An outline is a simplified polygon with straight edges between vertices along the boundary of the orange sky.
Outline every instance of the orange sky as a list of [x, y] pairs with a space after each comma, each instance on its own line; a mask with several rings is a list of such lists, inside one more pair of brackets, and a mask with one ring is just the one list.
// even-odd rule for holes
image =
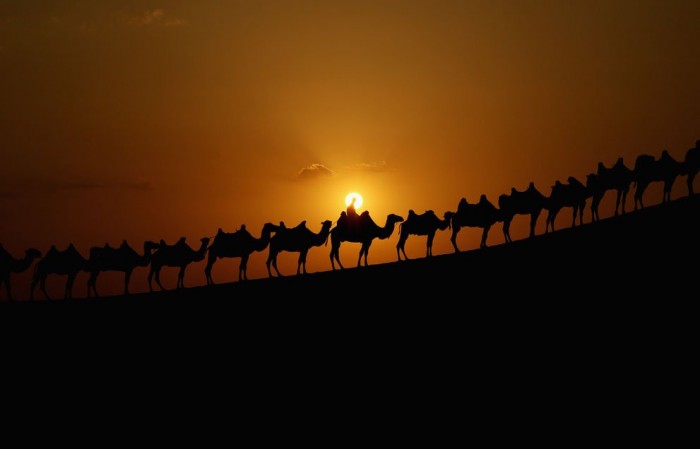
[[[680, 160], [700, 136], [700, 2], [620, 0], [582, 1], [230, 1], [226, 2], [91, 0], [60, 1], [4, 0], [0, 10], [0, 242], [16, 257], [31, 245], [45, 252], [53, 244], [62, 249], [72, 242], [86, 257], [91, 246], [118, 245], [124, 238], [139, 249], [145, 239], [173, 242], [183, 235], [193, 247], [220, 227], [231, 232], [244, 224], [257, 237], [266, 220], [294, 225], [304, 219], [317, 232], [323, 219], [337, 220], [346, 194], [354, 189], [364, 195], [364, 206], [381, 225], [389, 213], [455, 210], [461, 196], [475, 202], [483, 192], [493, 201], [513, 187], [523, 190], [531, 180], [547, 195], [554, 180], [575, 176], [582, 180], [601, 161], [610, 166], [621, 155], [631, 166], [638, 153], [660, 154], [664, 148]], [[369, 263], [396, 261], [397, 232], [390, 239], [373, 243]], [[221, 283], [237, 280], [238, 258], [216, 263], [213, 278]], [[308, 271], [330, 270], [329, 246], [310, 250]], [[251, 256], [248, 277], [265, 277], [267, 251]], [[464, 250], [478, 248], [479, 229], [462, 229], [459, 242]], [[117, 292], [122, 275], [104, 274], [98, 286], [103, 294]], [[360, 244], [344, 243], [340, 250], [344, 265], [355, 266]], [[410, 237], [405, 250], [414, 258], [425, 255], [425, 237]], [[452, 253], [448, 230], [437, 234], [433, 254]], [[203, 285], [203, 262], [188, 267], [187, 285]], [[17, 298], [28, 296], [29, 277], [17, 274], [12, 281]], [[283, 274], [296, 271], [296, 254], [283, 253], [279, 261]], [[515, 217], [511, 234], [515, 240], [527, 236], [526, 217]], [[131, 290], [143, 291], [147, 270], [135, 270]], [[652, 185], [646, 197], [648, 205], [661, 201], [661, 186]], [[78, 276], [74, 295], [85, 296], [87, 273]], [[490, 233], [489, 244], [503, 243], [500, 224]], [[163, 273], [166, 286], [175, 286], [174, 275], [167, 267]], [[609, 192], [603, 201], [606, 217], [614, 200]], [[557, 226], [569, 226], [569, 213], [561, 213]], [[683, 179], [674, 188], [675, 198], [685, 193]], [[65, 277], [48, 283], [61, 293]]]

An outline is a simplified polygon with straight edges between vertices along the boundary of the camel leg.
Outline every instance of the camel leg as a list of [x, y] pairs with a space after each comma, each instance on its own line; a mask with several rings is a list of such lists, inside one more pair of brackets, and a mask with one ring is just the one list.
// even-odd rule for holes
[[178, 279], [177, 286], [178, 289], [182, 288], [186, 288], [184, 286], [184, 278], [186, 267], [186, 265], [185, 265], [181, 267], [180, 268], [178, 275]]
[[689, 173], [687, 176], [687, 185], [688, 193], [689, 197], [694, 195], [694, 190], [693, 186], [695, 175], [696, 177], [697, 172], [692, 172], [694, 173]]
[[38, 280], [36, 276], [33, 276], [31, 281], [30, 290], [30, 301], [34, 299], [34, 293]]
[[435, 233], [432, 233], [427, 235], [427, 247], [426, 258], [431, 257], [432, 255], [432, 247]]
[[210, 256], [208, 258], [207, 263], [205, 267], [205, 276], [207, 285], [213, 285], [214, 283], [212, 278], [211, 273], [216, 257], [212, 257], [210, 252]]
[[72, 289], [74, 278], [74, 276], [70, 275], [69, 274], [66, 282], [64, 295], [64, 299], [72, 299]]
[[669, 181], [664, 183], [664, 202], [670, 202], [671, 200], [671, 192], [674, 181], [675, 180], [671, 180]]
[[46, 290], [46, 277], [43, 277], [41, 280], [40, 285], [40, 289], [46, 298], [50, 300], [51, 298], [48, 294]]
[[307, 274], [306, 267], [306, 263], [307, 251], [301, 251], [299, 257], [297, 275], [300, 274], [300, 267], [303, 274]]
[[576, 225], [576, 220], [578, 212], [578, 205], [573, 205], [575, 206], [572, 206], [573, 211], [572, 218], [572, 223], [571, 227], [575, 227]]
[[490, 228], [490, 226], [485, 226], [483, 229], [482, 233], [482, 237], [480, 245], [480, 248], [486, 248], [487, 246], [486, 242], [487, 242], [488, 235]]
[[132, 272], [131, 270], [127, 270], [125, 273], [124, 286], [124, 294], [125, 296], [129, 294], [128, 288]]
[[152, 266], [149, 272], [148, 279], [149, 292], [151, 292], [153, 291], [152, 286], [152, 281], [154, 274], [155, 268]]
[[402, 235], [401, 234], [398, 242], [396, 246], [397, 252], [398, 261], [402, 261], [401, 255], [402, 250], [404, 255], [404, 256], [407, 260], [408, 258], [405, 254], [404, 246], [407, 239], [407, 236]]
[[[360, 257], [362, 257], [363, 252], [364, 254], [364, 267], [368, 266], [368, 252], [371, 245], [371, 241], [366, 244], [363, 243], [362, 246], [360, 253]], [[359, 265], [359, 260], [358, 262], [358, 267]]]
[[454, 248], [456, 254], [460, 252], [456, 242], [457, 236], [461, 228], [459, 225], [453, 225], [452, 230], [452, 234], [450, 240]]
[[509, 218], [504, 220], [503, 225], [503, 232], [506, 243], [510, 243], [513, 241], [512, 240], [509, 233], [510, 223], [512, 218]]
[[582, 225], [583, 225], [583, 217], [586, 205], [586, 201], [585, 199], [580, 203], [579, 208], [579, 224]]
[[248, 255], [246, 255], [241, 258], [241, 262], [239, 268], [239, 281], [243, 280], [247, 280], [247, 269]]
[[272, 265], [275, 270], [275, 271], [279, 277], [283, 277], [278, 268], [277, 261], [277, 254], [276, 254], [272, 261]]
[[155, 273], [155, 279], [157, 284], [162, 291], [166, 291], [166, 290], [163, 286], [160, 280], [160, 268], [158, 268]]
[[98, 298], [98, 294], [96, 288], [96, 283], [99, 272], [95, 271], [96, 272], [91, 272], [88, 282], [87, 287], [87, 297], [90, 298], [92, 293], [94, 292], [94, 296]]
[[272, 252], [270, 252], [266, 261], [266, 265], [268, 273], [268, 275], [271, 279], [273, 277], [271, 271], [270, 266], [274, 259], [273, 258]]
[[530, 228], [530, 232], [529, 236], [534, 238], [535, 234], [535, 229], [537, 220], [541, 212], [542, 211], [539, 211], [531, 213]]
[[331, 263], [332, 265], [332, 269], [335, 270], [335, 262], [337, 262], [340, 268], [340, 269], [344, 269], [339, 257], [339, 252], [340, 244], [338, 243], [333, 242], [331, 251], [330, 256]]

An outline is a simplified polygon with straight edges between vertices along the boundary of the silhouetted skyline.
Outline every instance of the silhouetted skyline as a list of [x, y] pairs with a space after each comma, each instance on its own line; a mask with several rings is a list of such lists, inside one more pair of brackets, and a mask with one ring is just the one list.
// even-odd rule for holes
[[[125, 240], [140, 253], [144, 241], [175, 243], [183, 236], [195, 248], [202, 237], [215, 238], [217, 228], [232, 233], [244, 226], [258, 239], [265, 223], [316, 224], [337, 219], [348, 193], [358, 191], [365, 199], [358, 212], [368, 211], [380, 225], [390, 213], [406, 217], [407, 211], [453, 211], [462, 197], [475, 204], [482, 194], [496, 205], [499, 195], [525, 189], [531, 181], [546, 196], [555, 182], [572, 176], [585, 184], [599, 162], [610, 169], [620, 157], [630, 170], [641, 153], [658, 157], [665, 148], [679, 162], [698, 138], [697, 119], [700, 115], [700, 62], [697, 57], [700, 3], [691, 0], [651, 1], [486, 2], [469, 0], [320, 2], [296, 1], [198, 3], [76, 0], [71, 2], [3, 2], [0, 6], [0, 60], [3, 88], [0, 153], [0, 241], [14, 258], [21, 258], [29, 247], [46, 254], [52, 246], [62, 250], [72, 244], [85, 259], [92, 247], [119, 247]], [[369, 264], [397, 260], [398, 225], [391, 238], [372, 242]], [[240, 258], [218, 258], [211, 274], [217, 283], [237, 281]], [[101, 271], [97, 285], [100, 295], [123, 292], [125, 272]], [[455, 237], [461, 250], [480, 247], [483, 229], [463, 227]], [[249, 254], [247, 277], [267, 278], [266, 250]], [[324, 248], [312, 248], [306, 260], [309, 271], [327, 270], [330, 262]], [[206, 258], [187, 267], [185, 285], [204, 285]], [[435, 255], [454, 251], [450, 232], [437, 231], [432, 248]], [[514, 216], [510, 231], [514, 241], [529, 235], [528, 217]], [[298, 254], [280, 253], [278, 260], [281, 273], [296, 273]], [[408, 256], [426, 254], [426, 238], [410, 237], [404, 246]], [[137, 267], [128, 284], [135, 291], [146, 290], [148, 269]], [[358, 244], [341, 245], [342, 264], [356, 266]], [[643, 196], [644, 204], [660, 203], [663, 186], [653, 182]], [[17, 294], [26, 295], [30, 270], [11, 276]], [[600, 204], [600, 218], [611, 216], [615, 200], [608, 192]], [[177, 284], [177, 269], [162, 268], [161, 277], [166, 288]], [[63, 293], [63, 282], [48, 276], [48, 290], [58, 297]], [[488, 235], [488, 246], [504, 242], [499, 223]], [[672, 199], [685, 194], [687, 177], [674, 181]], [[74, 295], [85, 295], [87, 272], [77, 277]], [[535, 225], [537, 234], [545, 232], [545, 210]], [[634, 209], [633, 196], [626, 199], [627, 212]], [[569, 226], [560, 214], [556, 229]]]

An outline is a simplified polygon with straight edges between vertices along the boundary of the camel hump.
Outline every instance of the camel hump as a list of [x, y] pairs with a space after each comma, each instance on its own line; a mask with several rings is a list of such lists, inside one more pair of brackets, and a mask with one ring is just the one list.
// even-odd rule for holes
[[306, 229], [306, 220], [302, 220], [296, 227], [296, 229]]
[[412, 209], [409, 209], [408, 213], [408, 217], [410, 218], [415, 217], [417, 216], [416, 212]]

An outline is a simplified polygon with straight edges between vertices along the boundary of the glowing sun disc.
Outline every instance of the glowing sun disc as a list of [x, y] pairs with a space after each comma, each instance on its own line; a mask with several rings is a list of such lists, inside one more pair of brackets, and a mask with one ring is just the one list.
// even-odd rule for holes
[[363, 203], [363, 199], [361, 195], [355, 192], [351, 192], [346, 196], [345, 201], [346, 206], [349, 206], [351, 203], [353, 198], [355, 198], [355, 209], [359, 209], [362, 205]]

